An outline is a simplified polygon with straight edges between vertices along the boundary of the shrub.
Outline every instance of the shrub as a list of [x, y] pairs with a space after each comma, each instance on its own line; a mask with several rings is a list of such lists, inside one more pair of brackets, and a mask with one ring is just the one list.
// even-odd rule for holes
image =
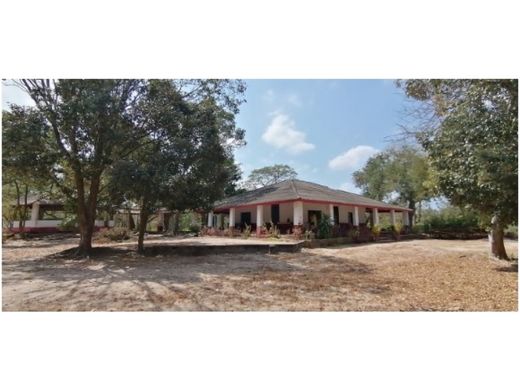
[[378, 224], [374, 224], [371, 228], [371, 232], [375, 240], [378, 238], [381, 232], [381, 226]]
[[278, 239], [281, 237], [280, 230], [274, 225], [273, 224], [269, 230], [269, 236], [270, 238], [274, 238]]
[[399, 222], [396, 222], [393, 226], [392, 224], [392, 229], [391, 229], [394, 239], [399, 240], [401, 234], [403, 229], [403, 225]]
[[61, 231], [77, 231], [78, 229], [78, 223], [77, 216], [74, 214], [66, 214], [59, 224], [58, 229]]
[[358, 242], [359, 240], [360, 232], [357, 228], [353, 228], [349, 230], [348, 235], [349, 239], [350, 239], [354, 242]]
[[470, 233], [483, 231], [480, 225], [479, 216], [477, 213], [471, 210], [466, 210], [454, 207], [448, 207], [441, 210], [429, 210], [423, 213], [422, 221], [417, 225], [419, 230], [425, 233], [437, 232]]
[[116, 241], [121, 241], [126, 240], [130, 238], [130, 236], [129, 232], [127, 228], [119, 227], [113, 227], [115, 228], [104, 229], [100, 230], [96, 235], [97, 237], [96, 238], [101, 240]]
[[317, 238], [322, 239], [330, 238], [331, 237], [332, 229], [331, 221], [330, 217], [324, 214], [318, 223], [317, 228]]
[[515, 225], [509, 225], [505, 230], [505, 237], [513, 239], [518, 239], [518, 227]]
[[201, 228], [199, 225], [193, 224], [189, 226], [189, 231], [193, 233], [198, 234], [200, 232]]
[[245, 223], [245, 227], [242, 232], [242, 238], [247, 239], [251, 236], [251, 226], [246, 224]]

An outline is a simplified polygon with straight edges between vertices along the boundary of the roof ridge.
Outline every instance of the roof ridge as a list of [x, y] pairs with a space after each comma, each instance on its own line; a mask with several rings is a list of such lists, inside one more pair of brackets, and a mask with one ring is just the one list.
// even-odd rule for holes
[[291, 185], [292, 188], [298, 198], [300, 198], [300, 195], [294, 183], [295, 179], [290, 179]]

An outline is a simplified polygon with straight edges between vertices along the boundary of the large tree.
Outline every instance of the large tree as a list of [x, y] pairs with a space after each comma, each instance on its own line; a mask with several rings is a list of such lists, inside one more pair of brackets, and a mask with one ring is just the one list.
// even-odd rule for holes
[[[161, 136], [161, 130], [151, 118], [157, 116], [155, 111], [176, 104], [164, 98], [161, 106], [157, 101], [150, 105], [148, 99], [153, 98], [150, 92], [153, 82], [148, 80], [21, 80], [16, 83], [34, 100], [35, 108], [43, 118], [46, 132], [41, 138], [48, 148], [49, 154], [56, 157], [48, 176], [64, 194], [75, 202], [81, 238], [78, 251], [83, 254], [89, 253], [92, 247], [92, 237], [100, 192], [104, 190], [101, 186], [107, 168], [116, 162], [124, 159], [145, 145], [151, 140]], [[193, 103], [198, 103], [210, 99], [227, 113], [229, 121], [233, 121], [239, 106], [243, 100], [242, 96], [245, 86], [241, 81], [216, 80], [174, 80], [169, 82], [182, 98]]]
[[429, 119], [423, 122], [423, 127], [415, 135], [427, 152], [434, 168], [438, 171], [439, 189], [453, 204], [460, 206], [468, 206], [480, 211], [482, 217], [489, 222], [491, 251], [492, 255], [499, 258], [507, 258], [503, 239], [504, 229], [508, 224], [517, 223], [518, 217], [518, 80], [408, 80], [399, 82], [407, 95], [420, 103], [420, 112]]
[[405, 145], [401, 146], [395, 146], [377, 154], [369, 159], [363, 168], [353, 173], [355, 184], [362, 189], [364, 195], [376, 199], [400, 204], [413, 210], [411, 220], [413, 221], [417, 205], [424, 201], [429, 200], [434, 194], [434, 175], [429, 166], [426, 155], [415, 147]]
[[247, 180], [245, 184], [247, 188], [252, 189], [263, 187], [269, 185], [275, 184], [284, 180], [296, 178], [298, 173], [291, 167], [285, 164], [275, 164], [275, 165], [254, 169], [249, 175]]
[[[233, 115], [223, 109], [211, 98], [195, 102], [188, 101], [170, 82], [156, 81], [151, 84], [150, 95], [146, 100], [147, 110], [152, 113], [149, 117], [151, 124], [161, 136], [148, 138], [145, 146], [131, 154], [128, 158], [115, 164], [110, 173], [110, 187], [113, 193], [121, 193], [125, 199], [138, 203], [140, 210], [138, 250], [144, 251], [144, 235], [149, 217], [161, 206], [173, 210], [181, 211], [187, 209], [206, 209], [211, 207], [214, 201], [223, 197], [225, 188], [233, 178], [235, 164], [231, 163], [233, 146], [241, 143], [243, 134], [235, 125]], [[171, 104], [165, 105], [165, 100]]]

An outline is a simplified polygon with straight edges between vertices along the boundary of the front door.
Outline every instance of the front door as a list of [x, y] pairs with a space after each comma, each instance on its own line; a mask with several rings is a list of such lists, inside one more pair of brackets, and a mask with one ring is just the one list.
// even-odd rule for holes
[[241, 226], [243, 229], [247, 223], [248, 226], [251, 226], [251, 212], [243, 212], [240, 214], [240, 218]]
[[280, 212], [279, 208], [279, 204], [274, 204], [272, 205], [271, 206], [271, 220], [273, 223], [274, 224], [278, 224], [279, 222], [279, 214]]
[[334, 216], [333, 215], [334, 221], [335, 224], [339, 224], [339, 208], [338, 206], [334, 206], [333, 208], [333, 212]]

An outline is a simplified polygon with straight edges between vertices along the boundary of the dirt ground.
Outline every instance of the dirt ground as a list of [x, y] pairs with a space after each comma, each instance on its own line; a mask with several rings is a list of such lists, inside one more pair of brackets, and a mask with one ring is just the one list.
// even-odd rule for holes
[[[73, 259], [66, 250], [77, 246], [77, 237], [57, 236], [36, 240], [10, 240], [3, 245], [2, 304], [3, 311], [187, 311], [322, 311], [518, 311], [518, 263], [488, 259], [488, 241], [421, 240], [315, 249], [304, 249], [301, 253], [275, 254], [241, 254], [198, 256], [165, 256], [145, 257], [135, 254], [134, 243], [101, 244], [104, 249], [90, 259]], [[149, 237], [147, 243], [172, 241], [192, 245], [201, 239], [165, 239]], [[507, 241], [506, 246], [509, 254], [517, 258], [518, 245], [516, 241]], [[203, 238], [203, 243], [226, 243], [220, 238]]]

